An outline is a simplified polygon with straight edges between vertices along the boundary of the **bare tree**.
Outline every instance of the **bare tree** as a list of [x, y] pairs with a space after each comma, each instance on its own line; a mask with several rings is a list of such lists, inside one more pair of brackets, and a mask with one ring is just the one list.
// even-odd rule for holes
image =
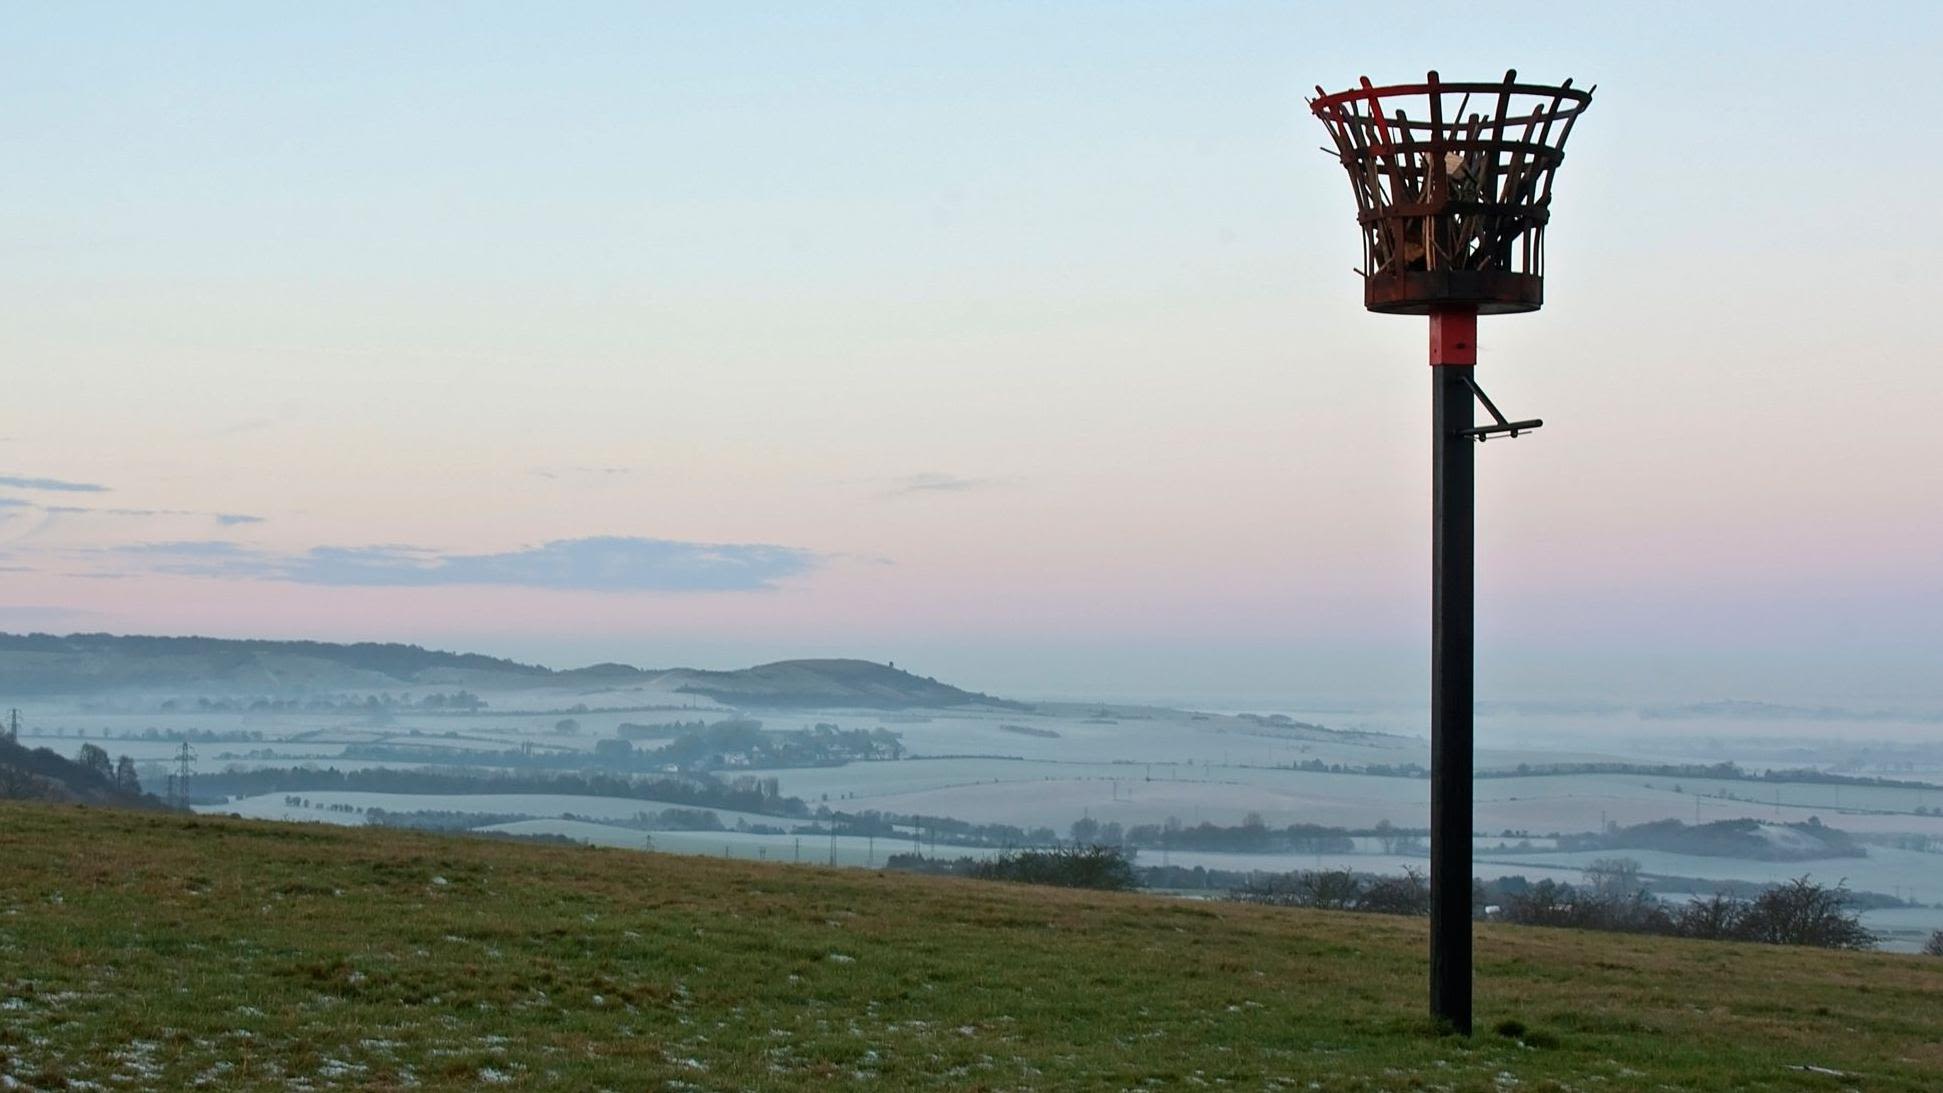
[[1636, 859], [1621, 857], [1595, 859], [1582, 872], [1583, 878], [1593, 894], [1601, 899], [1630, 899], [1643, 887], [1640, 881], [1641, 864]]
[[1814, 883], [1806, 876], [1769, 889], [1751, 902], [1736, 932], [1743, 939], [1770, 943], [1845, 949], [1872, 949], [1878, 940], [1875, 934], [1861, 925], [1858, 917], [1847, 910], [1850, 900], [1845, 883], [1832, 888]]
[[117, 761], [114, 773], [115, 786], [119, 791], [130, 794], [139, 794], [141, 790], [139, 778], [133, 761], [128, 755], [121, 755]]
[[113, 765], [109, 755], [103, 748], [94, 744], [83, 744], [77, 753], [76, 762], [89, 771], [105, 781], [113, 781]]

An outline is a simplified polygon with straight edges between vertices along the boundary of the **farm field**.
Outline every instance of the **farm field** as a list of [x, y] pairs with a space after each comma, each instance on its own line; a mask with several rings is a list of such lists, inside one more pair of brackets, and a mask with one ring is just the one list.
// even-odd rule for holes
[[[679, 803], [627, 798], [558, 794], [402, 794], [356, 791], [318, 791], [264, 794], [197, 808], [201, 813], [236, 814], [246, 818], [286, 820], [361, 825], [366, 821], [361, 813], [375, 808], [393, 812], [424, 811], [489, 814], [522, 814], [552, 819], [568, 814], [597, 819], [628, 820], [643, 812], [696, 807]], [[739, 821], [788, 828], [807, 822], [781, 817], [707, 807], [731, 828]], [[288, 804], [288, 797], [298, 797], [308, 804]]]
[[[1356, 735], [1271, 726], [1231, 716], [1142, 709], [1126, 717], [1094, 718], [1083, 708], [1052, 706], [1049, 713], [940, 710], [912, 715], [841, 709], [752, 713], [773, 730], [801, 729], [823, 721], [849, 728], [888, 728], [902, 735], [908, 753], [919, 756], [993, 755], [1028, 760], [1109, 765], [1137, 757], [1142, 764], [1171, 765], [1184, 774], [1190, 766], [1274, 767], [1312, 761], [1355, 766], [1423, 762], [1427, 754], [1421, 726], [1405, 735]], [[257, 711], [157, 713], [151, 710], [47, 707], [33, 710], [35, 745], [70, 750], [79, 743], [78, 733], [139, 759], [165, 759], [173, 742], [136, 739], [151, 729], [160, 736], [207, 731], [260, 733], [262, 742], [209, 744], [222, 752], [274, 746], [280, 751], [306, 750], [322, 758], [337, 754], [347, 745], [386, 745], [477, 753], [477, 761], [498, 762], [495, 753], [524, 744], [554, 750], [589, 750], [597, 739], [614, 736], [620, 723], [721, 718], [736, 712], [719, 706], [678, 706], [642, 712], [506, 712], [489, 708], [469, 715], [402, 710], [377, 721], [354, 713]], [[1479, 769], [1510, 768], [1521, 762], [1615, 761], [1619, 756], [1575, 750], [1496, 749], [1485, 745], [1478, 753]], [[564, 736], [553, 729], [562, 718], [576, 722], [576, 732]], [[643, 701], [596, 694], [594, 701]], [[559, 704], [561, 695], [539, 696]]]
[[1850, 888], [1895, 894], [1924, 903], [1943, 903], [1943, 855], [1880, 847], [1869, 847], [1867, 856], [1798, 861], [1766, 861], [1679, 854], [1637, 849], [1504, 855], [1479, 852], [1479, 862], [1515, 871], [1527, 867], [1555, 867], [1578, 870], [1597, 858], [1621, 856], [1638, 861], [1644, 874], [1779, 883], [1805, 874], [1830, 885], [1846, 879]]
[[1943, 992], [1943, 960], [1480, 926], [1478, 1037], [1439, 1037], [1423, 1016], [1423, 922], [612, 850], [575, 850], [401, 832], [34, 806], [0, 805], [0, 937], [1, 1075], [20, 1085], [247, 1089], [412, 1087], [814, 1089], [869, 1082], [882, 1089], [1231, 1087], [1377, 1091], [1421, 1082], [1461, 1091], [1586, 1088], [1928, 1090], [1943, 1061], [1933, 1003]]
[[[660, 853], [852, 867], [882, 867], [889, 855], [912, 852], [912, 842], [906, 838], [869, 838], [852, 836], [758, 834], [732, 831], [645, 831], [589, 822], [557, 819], [508, 822], [484, 827], [478, 830], [513, 835], [559, 835], [595, 846], [637, 849], [648, 848]], [[942, 858], [986, 858], [1003, 852], [996, 849], [938, 846], [935, 855]], [[934, 854], [928, 845], [923, 852]]]
[[[1386, 819], [1402, 827], [1427, 823], [1428, 783], [1424, 780], [1253, 767], [1130, 763], [1098, 764], [996, 759], [922, 759], [757, 773], [779, 777], [786, 793], [833, 806], [1062, 828], [1083, 813], [1103, 822], [1158, 823], [1173, 815], [1185, 822], [1238, 823], [1249, 812], [1259, 812], [1269, 824], [1313, 823], [1366, 828]], [[1688, 782], [1634, 775], [1585, 774], [1481, 779], [1475, 789], [1478, 831], [1566, 832], [1596, 830], [1604, 822], [1635, 824], [1671, 818], [1701, 822], [1750, 816], [1799, 823], [1814, 816], [1845, 830], [1928, 833], [1943, 839], [1943, 815], [1914, 815], [1913, 808], [1933, 806], [1938, 790], [1698, 780]]]
[[[26, 742], [72, 755], [84, 740], [133, 758], [145, 786], [163, 788], [178, 744], [140, 737], [148, 731], [262, 736], [194, 743], [196, 771], [315, 765], [343, 770], [450, 765], [478, 772], [518, 766], [518, 752], [568, 757], [536, 772], [602, 770], [595, 748], [621, 725], [752, 717], [779, 732], [829, 725], [896, 732], [907, 758], [778, 769], [726, 766], [717, 777], [775, 777], [783, 795], [801, 797], [813, 810], [872, 811], [1067, 831], [1083, 816], [1104, 824], [1240, 824], [1253, 813], [1271, 825], [1314, 824], [1366, 830], [1382, 822], [1417, 829], [1427, 824], [1428, 782], [1422, 778], [1292, 769], [1295, 764], [1396, 765], [1426, 761], [1422, 736], [1364, 731], [1411, 728], [1406, 712], [1290, 709], [1286, 716], [1201, 713], [1150, 706], [1050, 703], [1028, 710], [981, 707], [904, 710], [813, 709], [739, 711], [695, 697], [649, 689], [492, 692], [486, 709], [467, 714], [401, 706], [379, 718], [346, 711], [160, 711], [157, 696], [31, 708]], [[1577, 882], [1586, 858], [1490, 853], [1493, 841], [1676, 819], [1688, 823], [1751, 817], [1782, 823], [1815, 820], [1858, 835], [1943, 840], [1943, 791], [1924, 788], [1591, 773], [1481, 778], [1475, 788], [1480, 877], [1510, 874]], [[545, 794], [433, 795], [300, 790], [205, 804], [203, 811], [357, 825], [369, 808], [534, 817], [514, 833], [553, 833], [602, 845], [639, 846], [642, 832], [622, 822], [668, 806], [661, 802]], [[1651, 720], [1629, 712], [1587, 716], [1481, 715], [1480, 769], [1574, 762], [1692, 762], [1710, 755], [1706, 739], [1679, 735], [1697, 723]], [[1725, 882], [1779, 880], [1802, 874], [1933, 904], [1943, 902], [1936, 856], [1872, 846], [1867, 857], [1782, 865], [1705, 857], [1649, 865], [1646, 871]], [[656, 831], [657, 845], [670, 852], [795, 857], [795, 841]], [[1793, 762], [1839, 757], [1850, 747], [1887, 756], [1921, 754], [1883, 742], [1808, 743], [1781, 738], [1764, 741], [1765, 754]], [[1241, 871], [1316, 868], [1314, 855], [1198, 855], [1175, 850], [1168, 861]], [[1323, 866], [1387, 873], [1423, 862], [1366, 845]], [[716, 810], [724, 825], [793, 826], [783, 818]], [[838, 842], [838, 864], [871, 864], [876, 854]], [[345, 751], [378, 745], [407, 749], [393, 756], [345, 758]], [[399, 695], [412, 704], [439, 687]], [[1158, 864], [1164, 856], [1149, 848], [1141, 864]], [[1321, 732], [1299, 721], [1358, 731]], [[1622, 755], [1587, 749], [1593, 741]]]

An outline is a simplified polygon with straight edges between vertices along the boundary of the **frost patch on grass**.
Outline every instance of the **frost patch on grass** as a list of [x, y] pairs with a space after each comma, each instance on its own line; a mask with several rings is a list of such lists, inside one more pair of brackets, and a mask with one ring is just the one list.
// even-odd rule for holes
[[111, 1057], [120, 1064], [120, 1069], [130, 1072], [141, 1078], [153, 1080], [160, 1077], [162, 1069], [154, 1060], [153, 1056], [159, 1046], [155, 1041], [132, 1040], [123, 1048], [112, 1053]]
[[832, 963], [843, 964], [851, 964], [855, 962], [855, 958], [851, 956], [841, 953], [832, 952], [826, 955], [825, 959]]
[[365, 1065], [332, 1058], [327, 1058], [319, 1069], [319, 1074], [324, 1077], [333, 1079], [353, 1077], [369, 1070]]

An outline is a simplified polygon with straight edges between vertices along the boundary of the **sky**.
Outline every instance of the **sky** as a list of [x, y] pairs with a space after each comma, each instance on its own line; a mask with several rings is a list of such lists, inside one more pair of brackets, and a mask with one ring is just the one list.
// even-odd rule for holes
[[1026, 695], [1422, 700], [1427, 662], [1429, 395], [1422, 321], [1362, 311], [1352, 199], [1303, 96], [1372, 79], [1572, 79], [1599, 88], [1557, 178], [1543, 312], [1482, 322], [1480, 382], [1513, 417], [1545, 417], [1542, 433], [1478, 451], [1480, 698], [1755, 699], [1943, 707], [1943, 326], [1943, 219], [1935, 215], [1943, 10], [1932, 4], [1744, 4], [1406, 5], [1380, 20], [1368, 4], [5, 4], [0, 67], [0, 629], [407, 641], [564, 665], [599, 661], [725, 667], [800, 655], [883, 659], [980, 690]]

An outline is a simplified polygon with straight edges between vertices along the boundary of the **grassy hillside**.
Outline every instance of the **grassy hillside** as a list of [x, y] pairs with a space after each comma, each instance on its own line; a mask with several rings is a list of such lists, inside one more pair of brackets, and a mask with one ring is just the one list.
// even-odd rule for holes
[[[1486, 927], [1480, 931], [1480, 1036], [1473, 1042], [1433, 1036], [1422, 1014], [1422, 922], [600, 850], [40, 805], [0, 805], [0, 1087], [95, 1082], [109, 1088], [306, 1088], [820, 1089], [864, 1081], [882, 1089], [1123, 1089], [1218, 1085], [1254, 1089], [1934, 1089], [1943, 1065], [1943, 960]], [[1515, 1020], [1516, 1038], [1489, 1031]]]

